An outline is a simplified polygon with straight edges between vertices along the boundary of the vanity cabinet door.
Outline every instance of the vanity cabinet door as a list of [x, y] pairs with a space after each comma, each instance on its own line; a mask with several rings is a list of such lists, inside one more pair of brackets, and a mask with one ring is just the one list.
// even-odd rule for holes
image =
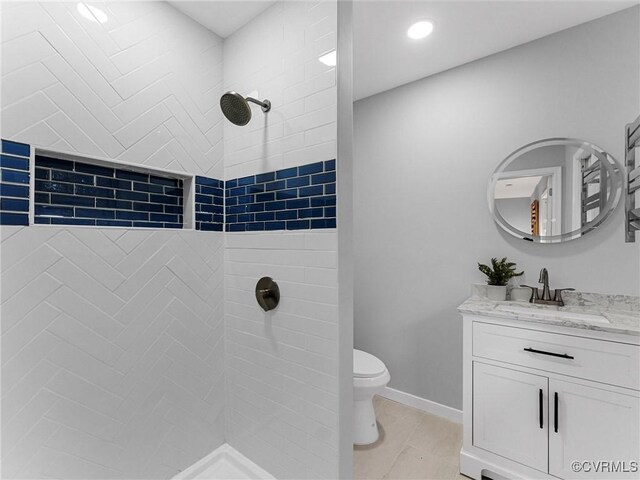
[[628, 470], [632, 468], [631, 462], [640, 462], [640, 393], [631, 391], [627, 395], [606, 390], [606, 386], [594, 383], [586, 385], [575, 383], [569, 380], [559, 380], [549, 379], [549, 388], [550, 421], [549, 428], [549, 474], [565, 479], [578, 479], [597, 478], [602, 479], [627, 478], [640, 479], [640, 472], [616, 472], [611, 469], [599, 472], [575, 472], [571, 462], [589, 462], [585, 468], [597, 469], [597, 462], [625, 462]]
[[473, 445], [546, 473], [548, 468], [548, 378], [501, 367], [474, 362], [473, 371]]

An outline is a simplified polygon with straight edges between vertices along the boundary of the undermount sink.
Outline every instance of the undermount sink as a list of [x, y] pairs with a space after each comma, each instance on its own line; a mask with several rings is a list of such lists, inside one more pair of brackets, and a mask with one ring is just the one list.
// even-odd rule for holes
[[513, 305], [498, 305], [495, 310], [517, 314], [521, 314], [534, 315], [551, 319], [563, 319], [579, 321], [590, 323], [611, 323], [604, 317], [597, 314], [590, 314], [546, 309], [533, 306], [528, 307]]

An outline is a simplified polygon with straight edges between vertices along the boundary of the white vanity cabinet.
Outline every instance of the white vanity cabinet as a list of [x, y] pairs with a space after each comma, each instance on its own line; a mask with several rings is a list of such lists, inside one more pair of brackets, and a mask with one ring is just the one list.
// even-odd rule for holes
[[548, 420], [548, 410], [540, 407], [548, 396], [548, 378], [479, 362], [474, 365], [473, 432], [474, 445], [478, 447], [539, 470], [546, 470], [548, 459], [547, 433], [545, 426]]
[[[549, 379], [550, 403], [550, 415], [558, 420], [549, 424], [549, 473], [560, 478], [588, 478], [572, 472], [571, 465], [574, 459], [595, 460], [625, 460], [629, 462], [640, 457], [640, 410], [637, 392], [622, 393], [610, 390], [606, 385], [579, 383], [569, 380]], [[603, 475], [599, 478], [624, 478], [625, 476]], [[626, 478], [640, 478], [639, 470]]]
[[493, 478], [598, 479], [639, 478], [640, 446], [640, 345], [637, 336], [467, 314], [463, 314], [464, 324], [464, 440], [460, 458], [461, 473], [479, 480], [483, 474]]

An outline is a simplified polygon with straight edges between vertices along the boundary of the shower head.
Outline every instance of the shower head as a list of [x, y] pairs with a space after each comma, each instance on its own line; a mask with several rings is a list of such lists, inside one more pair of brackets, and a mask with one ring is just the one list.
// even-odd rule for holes
[[222, 95], [220, 102], [220, 106], [223, 113], [227, 119], [236, 125], [243, 126], [247, 124], [251, 119], [252, 113], [248, 102], [251, 102], [261, 106], [263, 112], [267, 112], [271, 109], [271, 104], [269, 100], [260, 101], [250, 97], [245, 98], [241, 95], [233, 91], [229, 91]]

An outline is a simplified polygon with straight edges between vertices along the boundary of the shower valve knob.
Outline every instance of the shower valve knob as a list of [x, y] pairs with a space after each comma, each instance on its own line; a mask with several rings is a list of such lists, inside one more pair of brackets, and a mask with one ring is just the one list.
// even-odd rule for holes
[[261, 308], [265, 311], [269, 311], [276, 308], [280, 299], [280, 292], [277, 283], [270, 277], [263, 277], [256, 283], [255, 293], [256, 299]]

